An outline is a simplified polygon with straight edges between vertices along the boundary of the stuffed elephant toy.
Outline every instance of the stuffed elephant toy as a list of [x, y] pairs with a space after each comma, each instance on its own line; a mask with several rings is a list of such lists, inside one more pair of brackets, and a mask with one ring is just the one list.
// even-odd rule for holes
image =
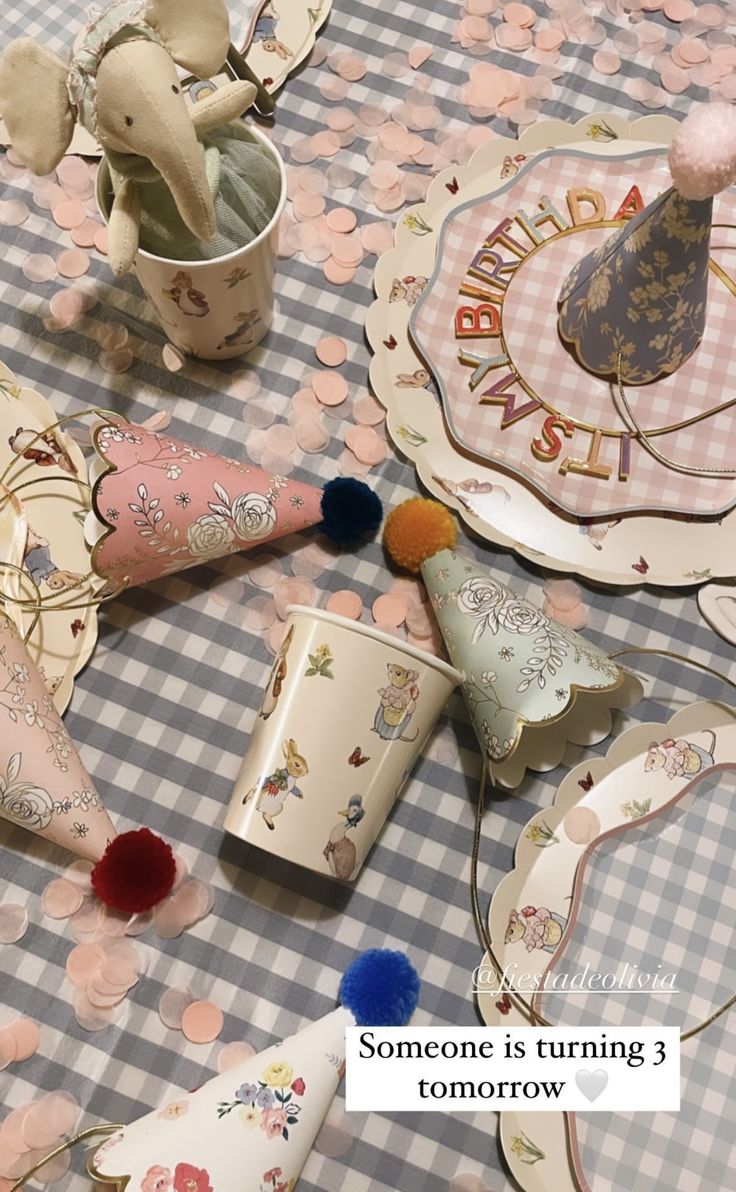
[[[108, 262], [117, 276], [129, 270], [139, 246], [165, 257], [212, 257], [231, 247], [220, 243], [217, 201], [222, 185], [223, 155], [242, 145], [267, 179], [260, 186], [277, 192], [267, 201], [256, 195], [260, 207], [255, 224], [267, 222], [268, 210], [278, 200], [278, 168], [240, 123], [231, 125], [252, 103], [256, 90], [251, 82], [233, 81], [190, 107], [181, 91], [176, 64], [203, 79], [218, 73], [226, 60], [230, 43], [229, 19], [224, 0], [120, 0], [93, 18], [76, 42], [70, 65], [28, 37], [11, 42], [0, 60], [0, 108], [17, 155], [38, 175], [52, 172], [69, 146], [77, 119], [98, 140], [108, 166], [114, 195], [109, 212]], [[237, 176], [228, 189], [230, 205], [243, 190]], [[243, 233], [246, 242], [262, 228], [250, 225]], [[225, 141], [214, 132], [223, 124], [231, 131]], [[228, 208], [229, 226], [235, 226]]]

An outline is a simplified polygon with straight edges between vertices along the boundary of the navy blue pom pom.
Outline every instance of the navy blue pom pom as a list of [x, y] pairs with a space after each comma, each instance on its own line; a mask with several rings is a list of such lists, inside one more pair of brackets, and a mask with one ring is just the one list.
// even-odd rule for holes
[[321, 505], [323, 520], [318, 528], [339, 545], [349, 545], [368, 535], [374, 535], [381, 524], [383, 513], [381, 502], [374, 492], [363, 482], [350, 477], [332, 479], [324, 487]]
[[407, 957], [401, 952], [382, 949], [371, 949], [358, 957], [344, 974], [340, 990], [342, 1004], [351, 1011], [358, 1026], [378, 1026], [393, 1027], [405, 1025], [411, 1017], [418, 1003], [420, 984], [418, 976]]

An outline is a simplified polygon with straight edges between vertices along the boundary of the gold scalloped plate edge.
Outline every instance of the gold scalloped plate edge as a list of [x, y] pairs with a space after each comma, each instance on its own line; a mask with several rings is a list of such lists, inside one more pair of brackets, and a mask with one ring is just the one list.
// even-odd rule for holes
[[[569, 811], [586, 797], [589, 777], [593, 779], [593, 790], [618, 769], [646, 753], [650, 741], [662, 735], [678, 737], [719, 727], [736, 725], [736, 709], [719, 701], [699, 701], [676, 712], [666, 723], [654, 722], [633, 725], [614, 739], [605, 755], [583, 761], [570, 770], [558, 787], [551, 805], [537, 812], [522, 829], [515, 847], [513, 868], [497, 885], [492, 896], [487, 919], [489, 934], [493, 940], [492, 920], [503, 920], [516, 895], [522, 896], [525, 883], [539, 854], [539, 847], [533, 843], [528, 831], [533, 827], [544, 827], [554, 832]], [[578, 1192], [578, 1185], [569, 1167], [567, 1133], [564, 1113], [527, 1111], [520, 1115], [511, 1110], [499, 1114], [499, 1140], [510, 1170], [525, 1192]], [[528, 1026], [528, 1021], [514, 1004], [505, 1012], [499, 1008], [498, 993], [477, 992], [476, 998], [481, 1017], [488, 1026]], [[494, 972], [489, 956], [485, 954], [478, 970]], [[543, 1159], [535, 1159], [533, 1153], [525, 1148], [525, 1140], [543, 1152]]]
[[[53, 694], [54, 704], [60, 715], [64, 713], [72, 697], [75, 679], [90, 659], [96, 644], [98, 632], [97, 610], [94, 606], [82, 610], [84, 626], [71, 641], [74, 648], [69, 652], [65, 669], [59, 677], [61, 681]], [[36, 390], [21, 383], [9, 367], [0, 360], [0, 377], [9, 381], [18, 391], [18, 400], [27, 399], [30, 408], [35, 406], [38, 417], [48, 426], [54, 425], [59, 418], [46, 398]], [[85, 484], [88, 480], [87, 464], [79, 445], [63, 429], [56, 432], [77, 469], [79, 476]], [[40, 613], [42, 630], [52, 625], [51, 617], [62, 618], [65, 614], [64, 610], [48, 607]], [[33, 646], [37, 634], [32, 634], [28, 647], [34, 662], [46, 670], [43, 650]], [[80, 542], [85, 543], [83, 524], [79, 523]], [[71, 612], [72, 621], [78, 618], [78, 612]]]
[[[572, 125], [558, 119], [539, 122], [524, 131], [518, 140], [500, 137], [480, 145], [466, 165], [448, 167], [432, 181], [425, 200], [401, 213], [395, 232], [395, 244], [378, 258], [373, 281], [376, 297], [366, 314], [366, 333], [372, 354], [369, 372], [372, 392], [387, 411], [387, 428], [397, 449], [413, 464], [421, 481], [433, 495], [454, 510], [478, 537], [544, 566], [607, 585], [634, 586], [649, 583], [667, 587], [690, 586], [732, 574], [731, 555], [720, 534], [729, 518], [713, 524], [714, 535], [709, 536], [707, 565], [677, 572], [676, 563], [689, 555], [682, 547], [682, 535], [693, 529], [687, 548], [702, 549], [703, 530], [711, 525], [677, 522], [678, 549], [667, 550], [662, 544], [662, 528], [667, 518], [630, 513], [621, 523], [631, 527], [621, 554], [631, 561], [607, 563], [605, 542], [587, 530], [586, 519], [560, 518], [522, 481], [479, 461], [456, 446], [448, 436], [441, 411], [433, 397], [408, 414], [401, 392], [388, 374], [414, 370], [422, 362], [409, 338], [410, 307], [388, 301], [392, 279], [407, 274], [425, 276], [415, 264], [405, 269], [404, 262], [417, 256], [416, 244], [425, 243], [426, 276], [432, 275], [439, 230], [447, 215], [469, 200], [492, 192], [484, 178], [500, 168], [507, 155], [566, 147], [587, 148], [590, 153], [625, 157], [629, 145], [666, 148], [678, 123], [670, 116], [646, 116], [630, 122], [612, 112], [591, 113]], [[490, 521], [472, 505], [473, 493], [457, 495], [463, 471], [480, 473], [508, 503], [517, 502], [526, 509], [527, 521], [537, 526], [535, 542], [500, 525], [502, 515]], [[569, 529], [568, 550], [547, 554], [549, 535], [566, 521]], [[617, 135], [614, 141], [603, 144], [591, 140], [587, 129], [604, 120]], [[445, 465], [429, 459], [425, 446], [441, 440]], [[585, 553], [571, 550], [573, 534], [587, 547]], [[603, 540], [612, 523], [597, 517]], [[656, 561], [644, 559], [643, 550], [659, 551]], [[452, 194], [447, 186], [457, 180], [459, 193]], [[397, 340], [392, 351], [388, 350], [387, 337]], [[428, 390], [413, 389], [412, 397]], [[478, 193], [467, 189], [475, 181]]]

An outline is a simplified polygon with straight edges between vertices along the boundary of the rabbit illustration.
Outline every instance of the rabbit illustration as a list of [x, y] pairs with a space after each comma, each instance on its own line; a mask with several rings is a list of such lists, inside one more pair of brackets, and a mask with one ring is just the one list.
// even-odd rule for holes
[[357, 827], [365, 815], [361, 795], [355, 795], [350, 798], [347, 809], [339, 811], [338, 815], [345, 817], [331, 831], [323, 853], [334, 877], [344, 880], [350, 880], [356, 868], [357, 852], [355, 845], [347, 836], [349, 829]]
[[669, 779], [694, 776], [714, 764], [714, 755], [716, 739], [715, 734], [708, 730], [707, 734], [710, 738], [709, 748], [704, 748], [682, 739], [667, 738], [661, 742], [652, 742], [649, 746], [644, 765], [646, 773], [663, 770]]
[[396, 382], [397, 387], [404, 388], [413, 388], [417, 389], [425, 387], [431, 379], [430, 373], [426, 369], [420, 368], [411, 373], [402, 373], [397, 375]]
[[390, 662], [387, 666], [389, 685], [378, 690], [381, 702], [376, 712], [373, 729], [383, 740], [400, 740], [410, 742], [416, 739], [417, 733], [410, 737], [405, 735], [405, 730], [409, 727], [420, 693], [416, 683], [418, 672]]
[[292, 641], [294, 633], [294, 625], [291, 625], [281, 645], [271, 673], [261, 709], [258, 714], [260, 718], [267, 720], [276, 709], [287, 673], [286, 656]]
[[275, 35], [276, 25], [279, 19], [279, 15], [271, 3], [267, 3], [259, 14], [254, 31], [254, 40], [259, 39], [262, 49], [267, 52], [276, 54], [280, 59], [285, 60], [293, 56], [292, 52], [284, 43], [277, 39]]
[[301, 789], [297, 785], [297, 779], [304, 777], [308, 772], [308, 763], [299, 752], [295, 739], [287, 739], [281, 744], [285, 760], [285, 766], [277, 769], [262, 782], [259, 787], [254, 787], [244, 796], [243, 803], [247, 804], [257, 793], [256, 809], [261, 813], [269, 830], [274, 830], [273, 820], [280, 815], [289, 794], [302, 800], [303, 796]]
[[204, 293], [194, 288], [191, 275], [185, 271], [179, 271], [172, 279], [171, 288], [161, 290], [165, 297], [169, 297], [185, 315], [201, 318], [209, 314], [209, 306], [206, 300]]
[[403, 278], [394, 278], [389, 298], [389, 302], [405, 301], [408, 306], [413, 307], [427, 285], [428, 279], [423, 276], [408, 275]]
[[78, 585], [85, 578], [82, 574], [59, 568], [53, 560], [49, 542], [28, 525], [26, 542], [24, 550], [24, 561], [25, 567], [34, 583], [38, 586], [45, 582], [48, 588], [54, 592], [64, 591]]

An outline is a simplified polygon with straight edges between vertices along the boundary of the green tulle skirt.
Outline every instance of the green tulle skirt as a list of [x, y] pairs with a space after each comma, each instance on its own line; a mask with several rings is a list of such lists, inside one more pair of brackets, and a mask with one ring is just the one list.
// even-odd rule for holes
[[[139, 245], [142, 249], [161, 257], [177, 260], [197, 260], [212, 259], [241, 248], [262, 232], [272, 217], [280, 199], [280, 171], [272, 156], [241, 122], [234, 122], [203, 135], [207, 176], [213, 196], [217, 230], [214, 240], [206, 242], [197, 239], [183, 222], [169, 188], [162, 179], [139, 182], [141, 210]], [[118, 188], [124, 176], [111, 169], [113, 188]]]

